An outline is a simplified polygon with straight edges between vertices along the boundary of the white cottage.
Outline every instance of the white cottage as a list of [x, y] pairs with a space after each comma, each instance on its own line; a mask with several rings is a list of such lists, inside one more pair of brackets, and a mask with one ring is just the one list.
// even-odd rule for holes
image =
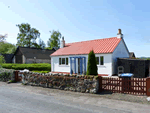
[[98, 73], [99, 75], [103, 75], [112, 76], [113, 74], [117, 74], [117, 58], [129, 58], [129, 52], [127, 47], [123, 39], [123, 34], [121, 33], [121, 29], [118, 29], [118, 32], [117, 37], [108, 38], [93, 40], [79, 42], [69, 43], [65, 44], [64, 37], [62, 40], [60, 49], [59, 49], [49, 56], [51, 56], [51, 71], [54, 73], [63, 73], [78, 74], [82, 74], [86, 73], [87, 69], [88, 56], [89, 52], [93, 49], [94, 52], [97, 60]]

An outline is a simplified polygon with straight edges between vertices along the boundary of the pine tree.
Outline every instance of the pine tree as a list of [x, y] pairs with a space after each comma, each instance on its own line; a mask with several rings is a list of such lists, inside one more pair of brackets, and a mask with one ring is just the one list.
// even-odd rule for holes
[[93, 50], [91, 51], [90, 52], [88, 56], [88, 62], [87, 71], [87, 75], [98, 75], [97, 70], [97, 66], [95, 54]]

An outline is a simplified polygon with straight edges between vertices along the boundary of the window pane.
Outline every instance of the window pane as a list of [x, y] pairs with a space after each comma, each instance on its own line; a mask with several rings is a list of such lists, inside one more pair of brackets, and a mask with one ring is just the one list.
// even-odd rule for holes
[[65, 58], [62, 58], [62, 64], [65, 64]]
[[68, 58], [66, 58], [66, 65], [68, 65]]
[[99, 57], [96, 57], [97, 65], [99, 65]]
[[100, 64], [103, 65], [104, 64], [104, 60], [102, 55], [100, 58]]
[[61, 65], [61, 58], [59, 58], [59, 65]]

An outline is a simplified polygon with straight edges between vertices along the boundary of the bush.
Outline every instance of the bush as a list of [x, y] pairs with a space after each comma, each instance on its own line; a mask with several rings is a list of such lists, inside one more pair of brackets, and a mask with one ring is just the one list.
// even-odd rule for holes
[[98, 75], [97, 70], [97, 64], [95, 55], [93, 50], [89, 53], [88, 58], [88, 62], [87, 71], [87, 75]]
[[11, 78], [13, 74], [13, 71], [15, 70], [11, 70], [0, 68], [0, 81], [4, 81], [5, 82], [9, 80], [11, 80]]
[[5, 63], [5, 59], [4, 59], [3, 55], [0, 55], [0, 64], [3, 63]]
[[22, 70], [27, 69], [31, 71], [34, 71], [32, 70], [37, 71], [49, 71], [50, 73], [51, 69], [51, 64], [46, 63], [32, 64], [15, 64], [11, 63], [13, 64], [7, 63], [3, 64], [1, 64], [3, 68], [9, 69]]

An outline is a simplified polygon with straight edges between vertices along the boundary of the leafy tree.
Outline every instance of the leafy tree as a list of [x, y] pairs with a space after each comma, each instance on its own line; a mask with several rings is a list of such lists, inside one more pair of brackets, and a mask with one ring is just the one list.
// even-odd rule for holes
[[45, 42], [41, 39], [40, 38], [39, 43], [40, 48], [44, 49], [46, 46]]
[[43, 40], [39, 39], [39, 43], [36, 43], [36, 42], [32, 44], [32, 48], [33, 47], [44, 49], [45, 48], [45, 44]]
[[13, 54], [16, 50], [17, 47], [14, 45], [10, 43], [8, 43], [0, 42], [0, 53], [3, 54]]
[[48, 46], [47, 49], [52, 49], [54, 47], [60, 47], [60, 40], [62, 37], [61, 33], [58, 31], [53, 30], [51, 34], [51, 32], [50, 30], [51, 35], [47, 43]]
[[0, 35], [0, 42], [4, 42], [4, 41], [7, 36], [7, 34], [3, 35]]
[[0, 55], [0, 63], [5, 63], [5, 60], [3, 56], [4, 55]]
[[91, 51], [90, 52], [88, 56], [88, 60], [87, 73], [85, 74], [90, 75], [98, 75], [97, 70], [97, 63], [95, 55], [93, 50]]
[[36, 41], [36, 39], [40, 37], [40, 33], [39, 30], [35, 29], [36, 28], [31, 28], [30, 24], [26, 23], [27, 24], [23, 23], [21, 24], [19, 24], [15, 26], [19, 27], [19, 32], [21, 33], [18, 33], [17, 41], [17, 45], [19, 46], [26, 47], [31, 47], [36, 45], [32, 44]]
[[6, 54], [14, 54], [17, 48], [14, 44], [12, 47], [13, 48], [8, 48], [8, 52], [7, 50]]

